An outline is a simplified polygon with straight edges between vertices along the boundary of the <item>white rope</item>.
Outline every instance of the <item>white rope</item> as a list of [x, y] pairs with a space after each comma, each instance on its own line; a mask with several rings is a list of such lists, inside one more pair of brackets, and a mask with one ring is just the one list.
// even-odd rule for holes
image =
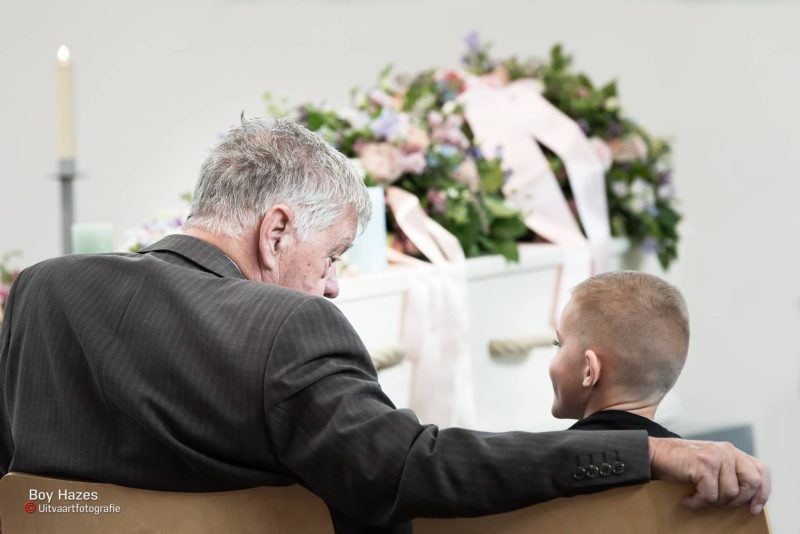
[[405, 356], [402, 348], [398, 346], [394, 346], [390, 347], [386, 347], [371, 351], [370, 352], [370, 356], [377, 371], [379, 371], [397, 365], [402, 362]]
[[524, 337], [499, 339], [490, 340], [489, 345], [489, 353], [494, 358], [504, 358], [526, 356], [532, 349], [552, 346], [553, 340], [551, 335], [537, 335]]

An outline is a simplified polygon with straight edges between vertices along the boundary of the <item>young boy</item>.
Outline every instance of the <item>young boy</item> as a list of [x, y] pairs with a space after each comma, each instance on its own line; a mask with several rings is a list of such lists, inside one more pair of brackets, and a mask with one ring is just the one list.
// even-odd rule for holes
[[659, 403], [676, 382], [687, 356], [689, 336], [688, 314], [684, 299], [677, 289], [656, 276], [632, 271], [603, 273], [587, 279], [573, 289], [571, 299], [563, 311], [556, 331], [558, 351], [549, 368], [555, 395], [552, 412], [555, 417], [580, 419], [570, 429], [588, 430], [643, 429], [652, 437], [680, 437], [653, 421]]

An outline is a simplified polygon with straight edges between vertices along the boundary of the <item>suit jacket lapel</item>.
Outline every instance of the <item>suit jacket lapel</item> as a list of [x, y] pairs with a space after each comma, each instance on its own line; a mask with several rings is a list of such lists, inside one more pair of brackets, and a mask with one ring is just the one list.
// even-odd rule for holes
[[155, 243], [139, 251], [140, 255], [152, 252], [168, 252], [179, 255], [204, 269], [221, 277], [245, 278], [235, 263], [218, 248], [200, 239], [190, 236], [177, 234], [167, 236]]

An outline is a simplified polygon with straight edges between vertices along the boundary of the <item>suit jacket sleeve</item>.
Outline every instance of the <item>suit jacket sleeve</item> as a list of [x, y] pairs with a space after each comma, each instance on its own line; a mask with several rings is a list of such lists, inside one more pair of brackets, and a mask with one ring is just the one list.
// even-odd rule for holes
[[[0, 382], [0, 477], [8, 473], [9, 467], [13, 453], [9, 408], [9, 403], [6, 397], [9, 388], [7, 384]], [[12, 285], [4, 310], [4, 318], [0, 330], [0, 377], [7, 377], [6, 368], [9, 364], [8, 359], [10, 348], [11, 329], [13, 302], [17, 287], [21, 284], [22, 272]]]
[[[649, 480], [648, 442], [645, 431], [588, 432], [566, 431], [533, 434], [524, 432], [488, 433], [455, 428], [441, 429], [433, 425], [421, 425], [411, 411], [395, 409], [378, 384], [375, 371], [364, 345], [340, 311], [327, 301], [315, 298], [305, 301], [285, 319], [270, 351], [264, 378], [265, 418], [277, 460], [335, 508], [376, 525], [389, 524], [419, 516], [468, 516], [502, 512], [552, 498]], [[609, 459], [619, 459], [626, 464], [625, 473], [577, 481], [572, 475], [577, 463], [587, 466], [590, 453], [598, 465], [604, 453]]]

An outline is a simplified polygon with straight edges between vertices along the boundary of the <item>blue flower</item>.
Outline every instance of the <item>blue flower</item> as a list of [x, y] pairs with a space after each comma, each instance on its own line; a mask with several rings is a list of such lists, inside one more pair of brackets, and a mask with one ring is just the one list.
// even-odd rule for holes
[[447, 144], [443, 144], [441, 145], [437, 145], [436, 149], [439, 154], [443, 156], [448, 158], [456, 155], [458, 152], [457, 148], [451, 145]]

